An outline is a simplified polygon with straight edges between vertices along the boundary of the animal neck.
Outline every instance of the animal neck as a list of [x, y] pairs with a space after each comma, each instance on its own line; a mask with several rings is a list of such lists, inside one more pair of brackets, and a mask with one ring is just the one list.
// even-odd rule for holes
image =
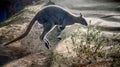
[[80, 21], [80, 18], [75, 16], [74, 18], [74, 22], [77, 23], [81, 22]]
[[71, 14], [71, 18], [69, 20], [69, 24], [73, 24], [76, 23], [77, 19], [77, 17], [72, 15]]

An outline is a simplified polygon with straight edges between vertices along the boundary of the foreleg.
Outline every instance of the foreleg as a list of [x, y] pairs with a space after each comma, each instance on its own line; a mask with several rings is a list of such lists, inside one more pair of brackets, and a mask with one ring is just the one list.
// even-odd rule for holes
[[60, 37], [61, 32], [65, 29], [65, 26], [57, 26], [57, 38], [61, 40], [61, 35]]
[[45, 46], [49, 49], [50, 44], [46, 37], [49, 32], [52, 28], [53, 27], [52, 24], [48, 23], [44, 23], [46, 24], [43, 24], [43, 28], [44, 28], [43, 32], [40, 37], [40, 40], [45, 43]]

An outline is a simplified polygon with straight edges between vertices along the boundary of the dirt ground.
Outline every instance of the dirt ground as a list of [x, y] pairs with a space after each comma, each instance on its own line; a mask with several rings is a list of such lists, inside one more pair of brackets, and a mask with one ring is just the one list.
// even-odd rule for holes
[[[8, 59], [4, 59], [2, 60], [6, 60], [5, 65], [2, 66], [5, 67], [56, 67], [56, 65], [52, 65], [52, 62], [49, 61], [52, 61], [48, 59], [51, 52], [53, 52], [64, 53], [62, 54], [68, 57], [73, 56], [75, 56], [74, 52], [70, 49], [74, 46], [70, 44], [72, 42], [67, 42], [67, 44], [66, 45], [66, 40], [70, 41], [69, 40], [69, 37], [65, 39], [64, 38], [64, 37], [68, 37], [66, 35], [70, 36], [69, 35], [76, 29], [79, 28], [79, 24], [74, 24], [76, 25], [69, 26], [63, 31], [62, 35], [63, 39], [65, 40], [57, 40], [56, 35], [56, 29], [55, 29], [48, 35], [48, 39], [49, 39], [52, 45], [53, 46], [49, 49], [48, 49], [40, 42], [39, 37], [43, 30], [42, 25], [41, 25], [36, 22], [30, 32], [26, 37], [21, 40], [18, 41], [11, 44], [7, 47], [4, 47], [1, 45], [21, 35], [25, 30], [27, 26], [36, 13], [42, 8], [44, 4], [39, 4], [35, 5], [31, 5], [26, 7], [14, 16], [13, 17], [13, 18], [7, 19], [10, 20], [12, 19], [17, 16], [19, 17], [17, 18], [15, 18], [14, 21], [10, 21], [12, 22], [8, 25], [4, 26], [0, 28], [0, 56], [4, 56], [8, 58], [9, 58], [9, 62]], [[93, 25], [97, 22], [104, 22], [100, 25], [104, 26], [110, 23], [103, 20], [95, 18], [87, 18], [86, 17], [87, 21], [91, 20], [94, 22], [92, 23]], [[108, 37], [113, 35], [113, 32], [106, 32], [105, 30], [105, 36], [109, 36]], [[120, 23], [119, 25], [116, 23], [118, 26], [116, 27], [119, 27]], [[0, 62], [4, 62], [2, 61], [0, 60]], [[65, 67], [67, 66], [63, 66], [61, 67]], [[70, 51], [70, 55], [69, 53]], [[94, 21], [95, 20], [97, 21]], [[104, 23], [105, 22], [107, 23]], [[66, 48], [67, 47], [69, 48]]]

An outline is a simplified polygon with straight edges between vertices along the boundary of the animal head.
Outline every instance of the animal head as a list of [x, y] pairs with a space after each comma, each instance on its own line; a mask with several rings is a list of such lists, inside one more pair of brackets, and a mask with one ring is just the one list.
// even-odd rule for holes
[[86, 26], [88, 25], [86, 21], [83, 17], [81, 13], [80, 12], [80, 16], [78, 18], [77, 16], [77, 21], [76, 22]]

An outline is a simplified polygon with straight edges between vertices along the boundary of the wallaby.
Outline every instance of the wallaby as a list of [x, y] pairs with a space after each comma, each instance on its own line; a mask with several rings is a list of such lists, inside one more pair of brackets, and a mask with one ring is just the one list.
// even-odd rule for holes
[[49, 41], [47, 40], [46, 36], [48, 33], [53, 27], [53, 26], [57, 25], [55, 26], [61, 26], [59, 27], [60, 33], [63, 29], [64, 31], [64, 29], [67, 25], [71, 25], [75, 23], [80, 23], [86, 26], [88, 25], [86, 21], [82, 16], [80, 12], [80, 16], [76, 16], [62, 8], [62, 7], [54, 5], [51, 5], [47, 6], [41, 9], [34, 17], [31, 21], [27, 28], [27, 29], [22, 35], [11, 41], [3, 45], [5, 46], [10, 44], [25, 37], [30, 31], [32, 27], [35, 22], [36, 21], [37, 21], [41, 24], [42, 24], [44, 29], [40, 37], [40, 39], [44, 44], [45, 42], [45, 46], [49, 49], [50, 45]]

